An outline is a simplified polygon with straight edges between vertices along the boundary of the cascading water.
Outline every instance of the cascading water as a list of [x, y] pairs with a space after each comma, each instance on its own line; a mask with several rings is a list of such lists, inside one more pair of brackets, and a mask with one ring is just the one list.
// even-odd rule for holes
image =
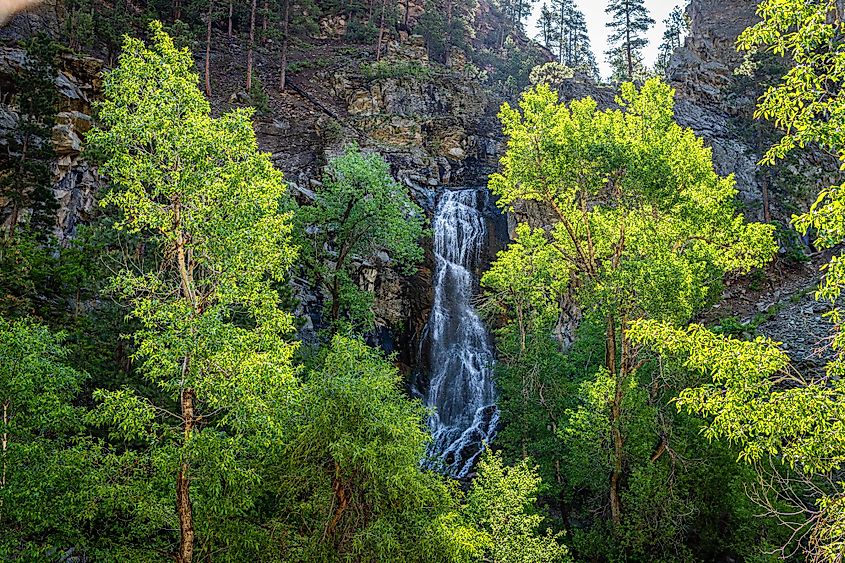
[[425, 403], [435, 409], [429, 421], [434, 437], [428, 452], [434, 466], [444, 466], [447, 473], [459, 478], [467, 476], [486, 444], [493, 440], [498, 419], [495, 403], [495, 392], [492, 375], [493, 349], [488, 332], [472, 305], [478, 281], [474, 272], [480, 262], [487, 238], [487, 227], [482, 211], [487, 204], [488, 192], [483, 188], [446, 191], [441, 196], [435, 212], [434, 225], [434, 250], [436, 262], [433, 305], [427, 328], [430, 347], [430, 381]]

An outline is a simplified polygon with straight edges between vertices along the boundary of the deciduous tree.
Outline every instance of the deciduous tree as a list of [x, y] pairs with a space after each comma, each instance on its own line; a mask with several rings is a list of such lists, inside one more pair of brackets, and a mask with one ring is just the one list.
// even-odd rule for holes
[[[200, 91], [190, 52], [176, 49], [158, 22], [151, 24], [152, 43], [149, 47], [135, 39], [127, 39], [119, 66], [107, 75], [99, 115], [101, 125], [88, 137], [114, 187], [100, 201], [119, 213], [118, 229], [139, 235], [154, 249], [153, 264], [139, 267], [132, 261], [111, 280], [112, 290], [127, 302], [141, 328], [134, 336], [140, 370], [156, 393], [145, 397], [140, 387], [98, 391], [98, 420], [112, 428], [113, 435], [146, 445], [155, 464], [175, 477], [175, 504], [179, 532], [175, 558], [184, 563], [192, 561], [197, 540], [208, 550], [214, 544], [216, 524], [250, 509], [247, 492], [256, 479], [245, 452], [273, 436], [274, 418], [293, 370], [290, 359], [294, 348], [285, 338], [291, 329], [291, 316], [277, 307], [281, 299], [271, 283], [283, 279], [295, 253], [289, 241], [291, 219], [280, 207], [285, 187], [266, 155], [258, 151], [248, 110], [239, 110], [212, 119], [209, 104]], [[256, 535], [243, 533], [243, 542], [253, 541]], [[199, 501], [194, 493], [194, 482], [200, 484]], [[207, 519], [195, 519], [197, 511]]]
[[[604, 326], [605, 358], [596, 378], [606, 382], [599, 390], [609, 405], [607, 431], [610, 437], [608, 494], [613, 523], [622, 521], [621, 486], [626, 473], [626, 395], [636, 388], [636, 373], [643, 358], [623, 332], [632, 319], [654, 318], [673, 323], [683, 323], [708, 301], [726, 271], [745, 271], [763, 264], [776, 251], [770, 226], [746, 223], [733, 207], [733, 180], [715, 175], [709, 151], [694, 133], [675, 124], [673, 114], [673, 90], [658, 80], [649, 80], [641, 90], [626, 82], [618, 99], [621, 110], [598, 111], [596, 102], [589, 98], [562, 105], [546, 86], [530, 90], [523, 97], [517, 110], [505, 104], [500, 113], [508, 143], [502, 173], [491, 176], [491, 186], [506, 210], [527, 200], [538, 202], [552, 213], [555, 223], [546, 227], [541, 238], [523, 227], [517, 244], [500, 256], [518, 269], [523, 259], [510, 259], [510, 254], [530, 248], [544, 256], [533, 263], [550, 265], [554, 271], [548, 278], [567, 285], [581, 312]], [[511, 276], [487, 280], [501, 291], [501, 280]]]
[[350, 146], [344, 154], [331, 161], [312, 205], [301, 208], [297, 214], [302, 252], [308, 274], [329, 297], [330, 302], [325, 312], [326, 319], [336, 330], [340, 323], [347, 323], [358, 329], [372, 327], [371, 295], [357, 286], [355, 260], [374, 262], [382, 252], [389, 256], [390, 265], [408, 273], [413, 272], [424, 254], [419, 242], [423, 236], [425, 219], [422, 210], [412, 200], [407, 189], [391, 178], [388, 164], [377, 154], [364, 154], [355, 146]]

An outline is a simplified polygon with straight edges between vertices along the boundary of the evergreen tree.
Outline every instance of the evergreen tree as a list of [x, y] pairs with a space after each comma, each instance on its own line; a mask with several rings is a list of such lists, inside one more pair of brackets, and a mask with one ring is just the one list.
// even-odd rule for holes
[[124, 269], [111, 279], [112, 290], [127, 301], [140, 330], [135, 334], [136, 358], [146, 382], [130, 388], [97, 391], [100, 403], [94, 419], [110, 428], [111, 435], [139, 445], [140, 460], [152, 476], [168, 475], [175, 495], [156, 508], [158, 514], [175, 514], [177, 540], [173, 552], [180, 563], [192, 562], [197, 544], [210, 551], [218, 540], [235, 559], [251, 559], [265, 535], [247, 521], [257, 477], [253, 467], [262, 443], [274, 439], [274, 415], [284, 401], [285, 387], [293, 372], [290, 360], [294, 348], [285, 340], [293, 325], [289, 314], [278, 309], [280, 298], [272, 283], [283, 278], [295, 254], [289, 240], [289, 216], [279, 208], [285, 187], [266, 154], [258, 152], [249, 111], [243, 109], [212, 119], [209, 104], [199, 89], [192, 56], [187, 50], [177, 50], [159, 22], [152, 22], [152, 46], [127, 38], [119, 66], [107, 75], [99, 111], [101, 127], [92, 130], [89, 139], [114, 187], [100, 202], [119, 211], [118, 229], [138, 236], [154, 251], [146, 268], [127, 258]]
[[606, 53], [612, 64], [618, 65], [618, 57], [622, 56], [627, 70], [626, 76], [628, 81], [634, 79], [637, 59], [641, 59], [641, 51], [648, 43], [645, 34], [655, 23], [644, 4], [644, 0], [610, 0], [605, 12], [611, 16], [611, 20], [607, 25], [611, 30], [611, 34], [608, 38], [612, 48]]
[[544, 47], [554, 52], [555, 40], [555, 22], [554, 15], [550, 9], [547, 2], [543, 2], [537, 24], [540, 34], [540, 39]]
[[592, 51], [585, 16], [575, 5], [573, 0], [551, 0], [551, 7], [544, 4], [538, 21], [542, 34], [544, 44], [556, 57], [559, 63], [597, 77], [598, 72], [595, 57]]
[[[58, 206], [52, 192], [50, 161], [54, 154], [51, 134], [57, 108], [58, 95], [55, 82], [57, 71], [54, 65], [54, 58], [57, 53], [57, 45], [44, 35], [37, 35], [25, 44], [27, 59], [20, 77], [21, 89], [13, 99], [19, 115], [15, 125], [6, 135], [5, 142], [8, 158], [4, 158], [0, 164], [0, 192], [3, 196], [4, 208], [0, 208], [0, 222], [5, 228], [5, 235], [13, 236], [18, 225], [22, 219], [28, 219], [30, 224], [42, 233], [54, 225], [54, 214]], [[22, 217], [22, 213], [28, 213], [28, 217]]]
[[688, 31], [689, 25], [685, 15], [679, 6], [673, 9], [668, 18], [664, 21], [665, 29], [655, 68], [658, 74], [663, 75], [665, 74], [672, 56], [676, 49], [681, 47], [683, 37]]
[[431, 57], [447, 64], [452, 47], [466, 47], [469, 39], [474, 36], [474, 24], [478, 5], [477, 0], [460, 1], [454, 0], [426, 0], [423, 14], [419, 22], [419, 32], [425, 38]]

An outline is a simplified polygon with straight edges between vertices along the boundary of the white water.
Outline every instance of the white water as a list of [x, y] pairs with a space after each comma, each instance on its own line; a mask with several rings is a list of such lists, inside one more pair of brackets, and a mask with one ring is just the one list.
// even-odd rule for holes
[[483, 188], [446, 191], [440, 197], [434, 217], [434, 249], [436, 262], [433, 305], [427, 328], [430, 339], [430, 357], [431, 375], [425, 404], [435, 409], [429, 422], [434, 438], [429, 450], [433, 463], [455, 477], [464, 477], [471, 471], [478, 456], [494, 437], [498, 416], [495, 406], [495, 391], [492, 378], [493, 350], [488, 332], [472, 305], [478, 281], [474, 272], [479, 263], [488, 236], [483, 212], [489, 193]]

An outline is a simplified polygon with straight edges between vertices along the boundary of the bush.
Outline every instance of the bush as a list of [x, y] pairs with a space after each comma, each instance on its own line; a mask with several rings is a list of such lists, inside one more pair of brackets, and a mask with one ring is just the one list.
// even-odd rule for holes
[[251, 104], [258, 114], [265, 115], [269, 113], [269, 97], [263, 84], [258, 77], [253, 72], [249, 96]]

